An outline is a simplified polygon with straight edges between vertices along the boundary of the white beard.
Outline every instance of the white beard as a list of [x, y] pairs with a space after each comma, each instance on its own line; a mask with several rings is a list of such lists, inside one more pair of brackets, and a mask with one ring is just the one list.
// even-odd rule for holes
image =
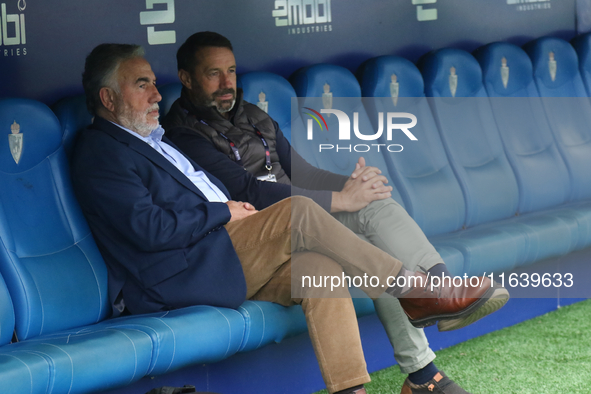
[[132, 110], [127, 104], [124, 104], [122, 110], [117, 112], [117, 117], [121, 125], [126, 128], [136, 132], [142, 136], [145, 137], [149, 136], [154, 129], [159, 125], [157, 116], [153, 121], [147, 120], [147, 113], [151, 112], [159, 108], [158, 103], [152, 106], [144, 113]]

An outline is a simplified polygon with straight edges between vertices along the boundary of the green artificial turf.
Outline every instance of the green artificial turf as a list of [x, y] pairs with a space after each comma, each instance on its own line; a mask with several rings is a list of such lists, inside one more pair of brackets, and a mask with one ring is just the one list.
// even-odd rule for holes
[[[437, 352], [436, 365], [466, 390], [474, 394], [549, 394], [576, 393], [591, 394], [591, 300], [586, 300], [521, 323], [465, 342]], [[397, 365], [371, 374], [372, 381], [366, 385], [368, 394], [398, 394], [405, 377], [400, 372]]]

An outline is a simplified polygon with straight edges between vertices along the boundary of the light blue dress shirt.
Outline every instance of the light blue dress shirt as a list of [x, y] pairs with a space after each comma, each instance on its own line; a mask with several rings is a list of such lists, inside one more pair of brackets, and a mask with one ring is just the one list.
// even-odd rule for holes
[[224, 193], [214, 184], [208, 178], [206, 174], [202, 171], [196, 171], [192, 165], [185, 156], [169, 145], [161, 141], [165, 130], [160, 125], [155, 129], [151, 133], [148, 137], [144, 137], [135, 132], [120, 125], [112, 122], [114, 124], [148, 144], [162, 155], [178, 169], [191, 180], [194, 185], [201, 191], [210, 202], [227, 202], [228, 200]]

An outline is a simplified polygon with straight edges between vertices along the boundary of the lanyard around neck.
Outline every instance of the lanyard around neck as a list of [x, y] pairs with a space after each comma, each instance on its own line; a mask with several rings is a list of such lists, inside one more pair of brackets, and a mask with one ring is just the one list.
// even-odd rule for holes
[[[249, 120], [250, 124], [261, 141], [264, 147], [265, 151], [265, 167], [270, 173], [272, 169], [272, 164], [270, 156], [270, 150], [269, 145], [263, 135], [250, 119]], [[243, 166], [240, 153], [235, 143], [227, 136], [223, 133], [219, 131], [214, 128], [219, 135], [227, 141], [232, 151], [237, 163], [241, 166]], [[209, 127], [211, 127], [208, 123], [201, 119], [200, 120], [201, 123]]]
[[254, 124], [249, 120], [249, 122], [253, 128], [255, 132], [262, 142], [263, 145], [265, 149], [265, 167], [270, 173], [272, 169], [272, 165], [270, 155], [270, 149], [268, 144], [266, 140], [263, 135]]

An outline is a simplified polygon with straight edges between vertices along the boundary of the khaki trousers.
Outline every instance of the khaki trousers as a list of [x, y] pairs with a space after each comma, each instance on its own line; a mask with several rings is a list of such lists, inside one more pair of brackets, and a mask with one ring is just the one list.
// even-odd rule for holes
[[[330, 297], [321, 297], [329, 290], [325, 288], [313, 289], [299, 298], [292, 298], [292, 267], [297, 274], [294, 283], [299, 283], [300, 271], [310, 275], [316, 274], [341, 276], [343, 272], [351, 276], [375, 275], [385, 281], [388, 276], [396, 276], [402, 267], [401, 262], [358, 237], [310, 199], [296, 196], [280, 201], [272, 206], [244, 219], [226, 224], [226, 228], [243, 267], [247, 288], [247, 299], [276, 302], [285, 305], [301, 303], [307, 322], [309, 333], [325, 384], [331, 393], [370, 381], [361, 345], [355, 313], [347, 288], [338, 288], [330, 292]], [[362, 288], [370, 298], [377, 298], [385, 291], [383, 287]]]
[[[427, 271], [435, 265], [445, 263], [414, 220], [408, 214], [402, 206], [392, 199], [374, 201], [358, 212], [341, 212], [333, 214], [335, 218], [361, 237], [404, 263], [404, 267], [411, 271]], [[394, 350], [394, 355], [402, 373], [408, 374], [419, 370], [435, 359], [435, 353], [431, 350], [423, 329], [415, 328], [407, 318], [398, 300], [384, 293], [379, 299], [374, 300], [376, 312], [384, 327]]]

